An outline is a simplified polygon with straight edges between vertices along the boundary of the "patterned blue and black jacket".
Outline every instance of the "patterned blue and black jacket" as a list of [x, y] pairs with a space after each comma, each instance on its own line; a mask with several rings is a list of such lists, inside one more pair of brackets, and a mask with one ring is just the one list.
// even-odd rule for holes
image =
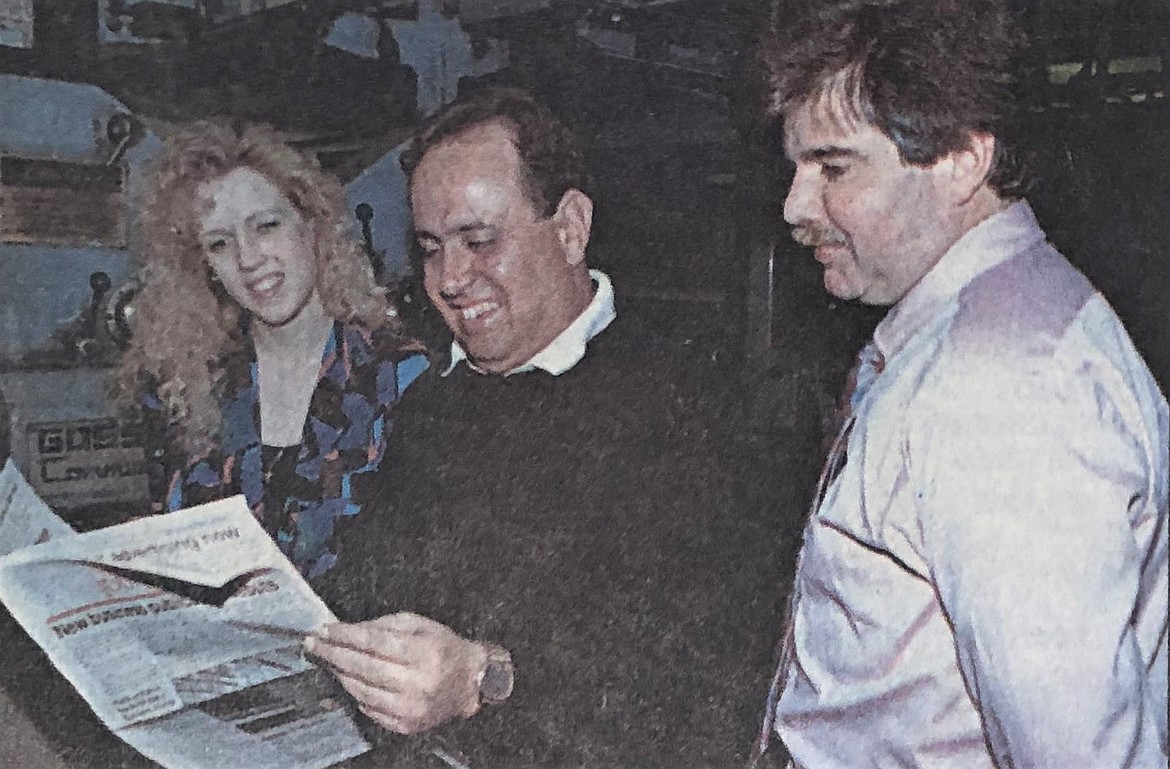
[[170, 511], [242, 493], [251, 509], [288, 557], [311, 580], [330, 569], [338, 559], [330, 546], [336, 520], [359, 513], [364, 502], [364, 488], [384, 457], [385, 437], [392, 425], [391, 410], [404, 390], [429, 365], [425, 356], [402, 346], [401, 336], [373, 334], [361, 327], [336, 323], [323, 351], [318, 381], [305, 422], [302, 441], [288, 456], [261, 444], [259, 400], [255, 354], [250, 346], [226, 361], [218, 398], [223, 420], [218, 447], [171, 470], [163, 507]]

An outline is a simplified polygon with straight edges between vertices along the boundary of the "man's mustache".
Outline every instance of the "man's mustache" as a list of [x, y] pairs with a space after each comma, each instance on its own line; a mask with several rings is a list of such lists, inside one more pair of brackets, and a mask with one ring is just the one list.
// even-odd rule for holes
[[843, 245], [847, 242], [844, 234], [834, 228], [815, 223], [810, 222], [794, 225], [790, 236], [799, 244], [809, 247], [818, 247], [824, 245]]

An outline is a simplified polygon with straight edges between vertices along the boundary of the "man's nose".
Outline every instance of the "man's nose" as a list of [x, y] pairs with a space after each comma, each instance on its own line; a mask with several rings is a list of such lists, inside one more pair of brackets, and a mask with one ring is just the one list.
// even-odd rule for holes
[[444, 247], [440, 259], [439, 290], [444, 299], [450, 299], [460, 295], [466, 288], [471, 281], [473, 257], [470, 250], [460, 244], [453, 244]]
[[783, 207], [783, 218], [790, 225], [817, 219], [819, 207], [819, 190], [815, 178], [809, 178], [816, 172], [812, 169], [803, 169], [798, 166], [791, 183]]

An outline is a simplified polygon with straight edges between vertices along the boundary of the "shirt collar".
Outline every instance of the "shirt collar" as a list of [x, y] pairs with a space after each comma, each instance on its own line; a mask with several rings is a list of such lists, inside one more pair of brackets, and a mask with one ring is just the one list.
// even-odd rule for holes
[[[554, 376], [559, 376], [573, 367], [584, 357], [587, 343], [608, 326], [616, 316], [613, 288], [608, 276], [597, 270], [590, 270], [589, 274], [596, 286], [594, 296], [585, 310], [546, 347], [534, 355], [528, 362], [505, 373], [509, 375], [537, 369], [542, 370]], [[452, 372], [461, 361], [466, 361], [475, 370], [484, 373], [470, 362], [464, 349], [456, 342], [451, 343], [451, 363], [441, 375], [446, 376]]]
[[927, 274], [894, 306], [875, 329], [874, 341], [887, 361], [897, 354], [919, 330], [940, 314], [941, 309], [980, 274], [1045, 238], [1032, 210], [1026, 201], [1020, 200], [982, 221], [962, 235]]

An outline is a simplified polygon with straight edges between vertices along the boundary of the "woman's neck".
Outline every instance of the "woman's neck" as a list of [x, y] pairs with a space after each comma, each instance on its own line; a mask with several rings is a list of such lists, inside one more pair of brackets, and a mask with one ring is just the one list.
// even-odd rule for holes
[[296, 316], [286, 323], [279, 326], [271, 326], [255, 318], [251, 330], [252, 341], [258, 356], [284, 358], [292, 355], [314, 353], [319, 354], [333, 326], [333, 320], [325, 311], [315, 291]]
[[256, 353], [261, 439], [265, 444], [277, 446], [293, 446], [301, 442], [306, 418], [318, 379], [322, 352], [333, 326], [333, 321], [326, 313], [314, 294], [294, 319], [278, 327], [269, 326], [261, 322], [253, 325], [252, 335]]

